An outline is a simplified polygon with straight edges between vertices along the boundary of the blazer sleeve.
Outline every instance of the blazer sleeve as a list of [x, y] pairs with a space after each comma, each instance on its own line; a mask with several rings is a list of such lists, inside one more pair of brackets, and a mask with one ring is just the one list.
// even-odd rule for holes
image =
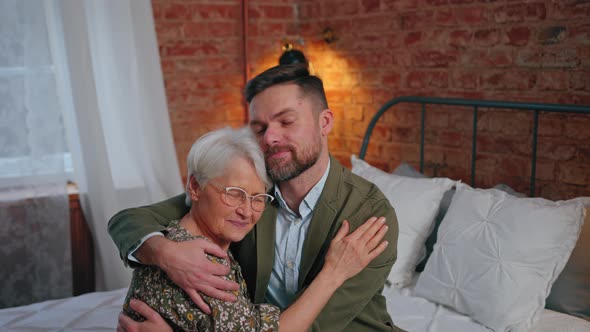
[[152, 205], [135, 208], [126, 209], [119, 212], [110, 219], [108, 225], [108, 232], [118, 249], [121, 257], [127, 267], [132, 263], [127, 258], [128, 254], [131, 249], [138, 245], [142, 238], [148, 234], [154, 232], [163, 232], [171, 221], [181, 219], [189, 210], [185, 203], [185, 193]]
[[385, 298], [381, 295], [384, 284], [397, 257], [397, 248], [398, 226], [397, 219], [393, 208], [385, 198], [374, 203], [368, 214], [363, 213], [357, 218], [355, 228], [372, 216], [385, 216], [389, 227], [385, 238], [389, 243], [385, 251], [371, 262], [365, 269], [355, 276], [347, 280], [334, 294], [313, 323], [309, 331], [397, 331], [386, 311]]

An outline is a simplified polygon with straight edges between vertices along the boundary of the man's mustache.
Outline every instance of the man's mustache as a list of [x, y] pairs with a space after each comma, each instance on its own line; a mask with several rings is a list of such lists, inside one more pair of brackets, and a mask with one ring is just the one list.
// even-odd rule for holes
[[295, 151], [294, 147], [290, 145], [285, 145], [281, 146], [275, 146], [268, 148], [268, 149], [265, 153], [265, 158], [267, 158], [273, 154], [280, 152], [290, 152], [294, 153]]

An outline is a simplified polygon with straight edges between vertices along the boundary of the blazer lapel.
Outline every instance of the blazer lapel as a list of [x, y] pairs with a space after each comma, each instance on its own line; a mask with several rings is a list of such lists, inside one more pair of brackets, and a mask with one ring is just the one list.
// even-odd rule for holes
[[264, 211], [263, 215], [256, 226], [256, 260], [257, 264], [256, 275], [256, 284], [254, 296], [254, 303], [262, 303], [266, 294], [271, 274], [274, 261], [275, 245], [275, 234], [276, 222], [278, 211], [276, 203], [270, 206]]
[[314, 263], [322, 261], [324, 259], [317, 259], [322, 248], [326, 242], [326, 239], [332, 227], [336, 217], [338, 204], [337, 203], [340, 190], [342, 171], [342, 165], [330, 155], [330, 169], [327, 180], [321, 195], [316, 204], [310, 226], [307, 233], [303, 248], [298, 283], [299, 289], [302, 289], [306, 279]]

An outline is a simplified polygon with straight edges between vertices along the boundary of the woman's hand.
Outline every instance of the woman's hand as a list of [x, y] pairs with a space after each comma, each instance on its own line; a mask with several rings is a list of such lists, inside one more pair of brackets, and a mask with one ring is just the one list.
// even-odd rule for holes
[[127, 316], [123, 313], [119, 313], [118, 321], [117, 332], [170, 332], [173, 330], [160, 315], [145, 303], [138, 300], [132, 299], [130, 302], [130, 307], [135, 311], [146, 319], [144, 322], [137, 322]]
[[341, 227], [331, 242], [322, 271], [329, 274], [330, 278], [340, 285], [349, 278], [357, 274], [366, 267], [368, 263], [384, 251], [388, 244], [387, 240], [382, 242], [381, 241], [386, 233], [388, 228], [383, 217], [378, 218], [372, 217], [350, 234], [348, 234], [350, 226], [348, 221], [344, 220]]

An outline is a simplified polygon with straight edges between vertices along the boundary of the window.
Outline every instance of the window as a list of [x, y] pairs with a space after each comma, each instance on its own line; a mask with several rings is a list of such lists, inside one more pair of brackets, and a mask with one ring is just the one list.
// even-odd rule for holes
[[52, 182], [58, 177], [62, 178], [72, 173], [72, 163], [67, 144], [62, 111], [59, 83], [56, 73], [56, 54], [52, 34], [55, 29], [51, 26], [52, 22], [48, 17], [53, 2], [40, 0], [1, 0], [0, 5], [0, 186], [36, 183], [47, 181]]

